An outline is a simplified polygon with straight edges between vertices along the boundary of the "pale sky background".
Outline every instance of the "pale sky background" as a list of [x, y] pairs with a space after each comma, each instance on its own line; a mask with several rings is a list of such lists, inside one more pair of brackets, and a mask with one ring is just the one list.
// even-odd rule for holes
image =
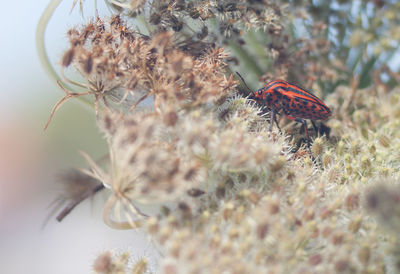
[[[60, 108], [47, 132], [42, 131], [52, 107], [61, 97], [62, 93], [55, 83], [50, 80], [40, 65], [35, 48], [35, 33], [38, 20], [49, 0], [23, 0], [21, 1], [3, 1], [0, 22], [1, 47], [0, 52], [0, 246], [0, 273], [11, 274], [30, 273], [51, 274], [92, 273], [91, 266], [97, 255], [106, 250], [130, 251], [135, 259], [145, 255], [155, 257], [154, 248], [143, 233], [139, 231], [119, 231], [108, 228], [103, 222], [101, 216], [102, 206], [106, 195], [95, 198], [92, 204], [88, 201], [79, 206], [62, 222], [58, 223], [52, 220], [44, 229], [40, 229], [48, 211], [47, 207], [57, 194], [56, 172], [71, 167], [84, 166], [85, 162], [77, 152], [82, 149], [95, 158], [105, 152], [104, 143], [94, 124], [94, 114], [72, 100]], [[60, 60], [66, 45], [65, 33], [67, 29], [83, 20], [77, 8], [69, 15], [73, 0], [64, 0], [57, 9], [48, 27], [46, 43], [50, 58], [56, 63]], [[92, 1], [86, 1], [86, 19], [94, 14], [90, 8]]]

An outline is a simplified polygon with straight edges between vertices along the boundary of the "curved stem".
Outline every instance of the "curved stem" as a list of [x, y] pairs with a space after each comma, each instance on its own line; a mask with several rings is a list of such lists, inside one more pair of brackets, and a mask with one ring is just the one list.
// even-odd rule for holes
[[111, 216], [111, 212], [115, 205], [118, 200], [118, 199], [113, 193], [109, 198], [104, 208], [103, 213], [103, 219], [106, 224], [112, 228], [121, 229], [132, 229], [140, 227], [141, 225], [140, 221], [132, 221], [132, 224], [128, 221], [115, 221]]
[[99, 18], [98, 9], [97, 0], [94, 0], [95, 15], [96, 18]]
[[61, 222], [73, 209], [83, 201], [90, 197], [91, 196], [93, 196], [98, 192], [104, 189], [104, 185], [102, 184], [98, 184], [98, 185], [93, 188], [94, 189], [89, 190], [82, 195], [76, 199], [71, 201], [56, 217], [57, 221]]
[[49, 21], [53, 14], [55, 10], [61, 2], [63, 0], [51, 0], [47, 6], [45, 10], [39, 20], [36, 31], [36, 47], [40, 62], [48, 75], [56, 81], [62, 81], [61, 77], [57, 74], [48, 57], [45, 46], [45, 32]]
[[[56, 71], [51, 63], [46, 51], [45, 42], [45, 34], [48, 24], [56, 9], [63, 0], [50, 0], [50, 1], [40, 18], [36, 30], [36, 47], [39, 59], [41, 64], [48, 75], [53, 81], [57, 82], [61, 82], [65, 88], [69, 90], [75, 92], [79, 92], [72, 86], [67, 84], [64, 80]], [[78, 100], [84, 103], [88, 106], [94, 106], [88, 99], [82, 98], [78, 98]]]
[[142, 16], [141, 14], [137, 16], [137, 19], [140, 24], [144, 26], [144, 27], [147, 31], [147, 34], [150, 34], [153, 29], [153, 27], [147, 22], [143, 16], [143, 14]]

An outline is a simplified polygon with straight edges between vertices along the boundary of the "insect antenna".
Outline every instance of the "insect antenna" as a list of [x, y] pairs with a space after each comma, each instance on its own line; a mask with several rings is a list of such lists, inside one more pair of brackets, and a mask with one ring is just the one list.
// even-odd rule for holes
[[250, 91], [250, 94], [254, 92], [247, 86], [247, 85], [244, 79], [239, 73], [240, 72], [236, 72], [236, 73], [244, 84], [246, 88]]

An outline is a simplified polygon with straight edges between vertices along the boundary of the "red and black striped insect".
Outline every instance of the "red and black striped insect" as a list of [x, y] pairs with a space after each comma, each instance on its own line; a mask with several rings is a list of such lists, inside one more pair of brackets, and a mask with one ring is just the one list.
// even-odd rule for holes
[[[273, 122], [275, 122], [279, 128], [276, 118], [276, 114], [280, 114], [281, 111], [291, 120], [301, 123], [305, 132], [308, 148], [311, 155], [310, 141], [306, 119], [310, 119], [315, 130], [318, 131], [316, 126], [313, 120], [325, 120], [331, 116], [331, 111], [328, 106], [326, 106], [322, 100], [310, 92], [296, 85], [287, 82], [283, 80], [276, 80], [266, 84], [264, 87], [250, 94], [249, 99], [253, 100], [270, 111], [270, 132], [272, 129]], [[238, 73], [238, 75], [249, 90], [242, 76]]]

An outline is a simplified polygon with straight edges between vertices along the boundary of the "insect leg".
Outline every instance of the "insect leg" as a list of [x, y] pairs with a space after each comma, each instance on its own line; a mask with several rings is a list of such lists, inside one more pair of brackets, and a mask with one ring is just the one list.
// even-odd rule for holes
[[311, 122], [316, 133], [316, 134], [320, 133], [320, 132], [317, 126], [313, 120], [311, 120]]
[[272, 129], [272, 128], [274, 120], [276, 120], [275, 110], [273, 107], [270, 112], [270, 125], [269, 130], [271, 133]]
[[277, 120], [277, 114], [280, 115], [280, 109], [282, 109], [282, 105], [281, 107], [277, 109], [273, 104], [272, 107], [269, 103], [269, 101], [270, 93], [268, 93], [265, 98], [266, 104], [270, 106], [270, 129], [268, 130], [272, 131], [272, 126], [274, 121], [280, 133], [282, 133], [282, 131]]
[[274, 118], [274, 120], [280, 132], [282, 132], [279, 126], [279, 124], [276, 117], [277, 116], [275, 115], [280, 113], [275, 113]]
[[276, 117], [278, 113], [274, 107], [272, 107], [270, 111], [270, 125], [269, 130], [271, 133], [273, 125], [274, 121], [276, 125], [279, 130], [279, 132], [282, 132], [279, 126], [279, 124]]
[[322, 135], [326, 134], [324, 135], [328, 138], [326, 139], [329, 139], [330, 135], [331, 128], [327, 126], [322, 123], [321, 122], [320, 130], [320, 134]]
[[311, 155], [312, 155], [310, 141], [307, 125], [307, 124], [306, 120], [300, 118], [296, 118], [295, 121], [300, 123], [303, 125], [300, 127], [304, 128], [307, 142], [307, 146], [309, 150], [310, 154]]

